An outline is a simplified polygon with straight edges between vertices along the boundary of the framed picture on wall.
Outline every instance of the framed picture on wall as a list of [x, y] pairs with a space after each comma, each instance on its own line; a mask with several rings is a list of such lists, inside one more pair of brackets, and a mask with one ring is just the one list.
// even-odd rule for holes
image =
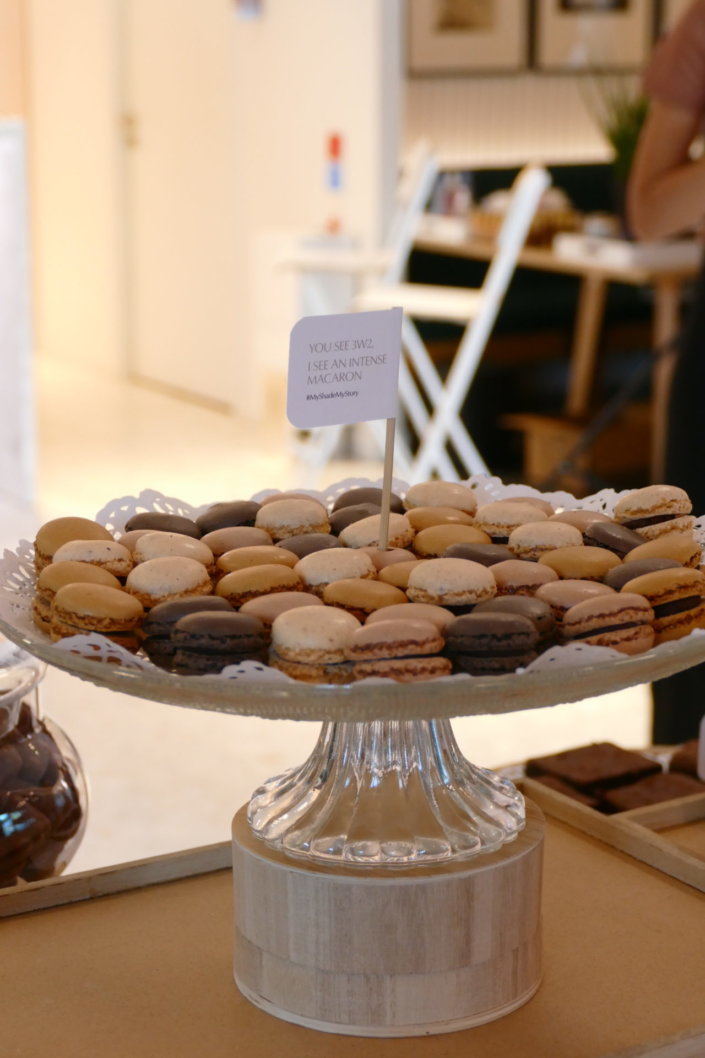
[[513, 72], [526, 68], [528, 64], [528, 0], [408, 0], [407, 11], [408, 70], [411, 76], [464, 75]]
[[535, 68], [549, 72], [566, 72], [608, 70], [637, 70], [643, 66], [651, 51], [653, 40], [653, 0], [537, 0], [533, 47]]

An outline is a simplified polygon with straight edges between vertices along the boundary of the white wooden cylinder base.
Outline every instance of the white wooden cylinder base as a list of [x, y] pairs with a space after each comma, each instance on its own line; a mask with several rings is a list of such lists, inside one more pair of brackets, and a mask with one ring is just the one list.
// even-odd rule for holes
[[318, 1030], [358, 1036], [396, 1037], [448, 1032], [474, 1026], [503, 1016], [526, 1002], [539, 987], [541, 967], [541, 885], [544, 818], [537, 806], [527, 800], [527, 824], [515, 840], [494, 853], [436, 866], [400, 869], [327, 867], [293, 859], [273, 850], [251, 834], [243, 807], [232, 822], [235, 904], [235, 980], [242, 993], [257, 1006], [282, 1019]]

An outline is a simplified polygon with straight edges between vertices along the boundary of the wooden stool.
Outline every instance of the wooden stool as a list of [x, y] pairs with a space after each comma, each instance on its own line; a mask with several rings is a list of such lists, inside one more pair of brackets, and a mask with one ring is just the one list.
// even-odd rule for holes
[[387, 869], [332, 867], [287, 857], [252, 836], [243, 807], [233, 821], [233, 856], [235, 899], [235, 980], [242, 993], [258, 1007], [284, 1020], [323, 1031], [362, 1036], [399, 1037], [455, 1031], [499, 1018], [525, 1003], [539, 987], [541, 955], [540, 904], [544, 818], [538, 806], [527, 801], [527, 825], [516, 838], [496, 852], [434, 866]]

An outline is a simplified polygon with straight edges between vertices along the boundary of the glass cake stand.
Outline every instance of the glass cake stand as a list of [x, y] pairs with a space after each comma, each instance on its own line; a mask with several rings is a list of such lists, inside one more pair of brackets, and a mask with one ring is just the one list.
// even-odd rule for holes
[[[463, 859], [495, 850], [516, 838], [525, 823], [524, 799], [511, 781], [464, 759], [450, 727], [452, 717], [513, 712], [571, 702], [659, 679], [705, 660], [705, 631], [630, 658], [602, 648], [579, 646], [552, 648], [524, 672], [492, 677], [455, 676], [409, 684], [377, 679], [342, 686], [302, 684], [253, 661], [228, 668], [219, 676], [178, 676], [163, 671], [94, 634], [54, 643], [34, 626], [31, 616], [34, 581], [31, 545], [24, 543], [0, 560], [0, 631], [24, 650], [50, 664], [103, 687], [146, 699], [191, 708], [270, 718], [318, 721], [323, 727], [309, 760], [258, 787], [249, 804], [248, 819], [252, 832], [274, 849], [321, 863], [372, 866], [408, 867]], [[111, 503], [96, 519], [113, 528], [137, 509], [159, 509], [192, 515], [199, 512], [180, 501], [145, 493]], [[483, 482], [485, 496], [496, 497], [498, 488]], [[596, 509], [607, 509], [608, 500], [590, 498]], [[562, 501], [586, 505], [562, 493]]]

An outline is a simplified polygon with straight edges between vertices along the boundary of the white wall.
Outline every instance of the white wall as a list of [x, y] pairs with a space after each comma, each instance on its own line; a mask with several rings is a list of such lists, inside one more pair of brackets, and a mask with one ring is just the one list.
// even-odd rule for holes
[[38, 346], [43, 353], [113, 370], [121, 365], [122, 343], [120, 222], [121, 188], [116, 125], [119, 119], [118, 62], [114, 0], [63, 0], [56, 4], [42, 0], [25, 0], [30, 116], [30, 147]]
[[0, 43], [1, 47], [0, 66], [0, 117], [24, 115], [25, 106], [22, 17], [21, 0], [0, 0]]

